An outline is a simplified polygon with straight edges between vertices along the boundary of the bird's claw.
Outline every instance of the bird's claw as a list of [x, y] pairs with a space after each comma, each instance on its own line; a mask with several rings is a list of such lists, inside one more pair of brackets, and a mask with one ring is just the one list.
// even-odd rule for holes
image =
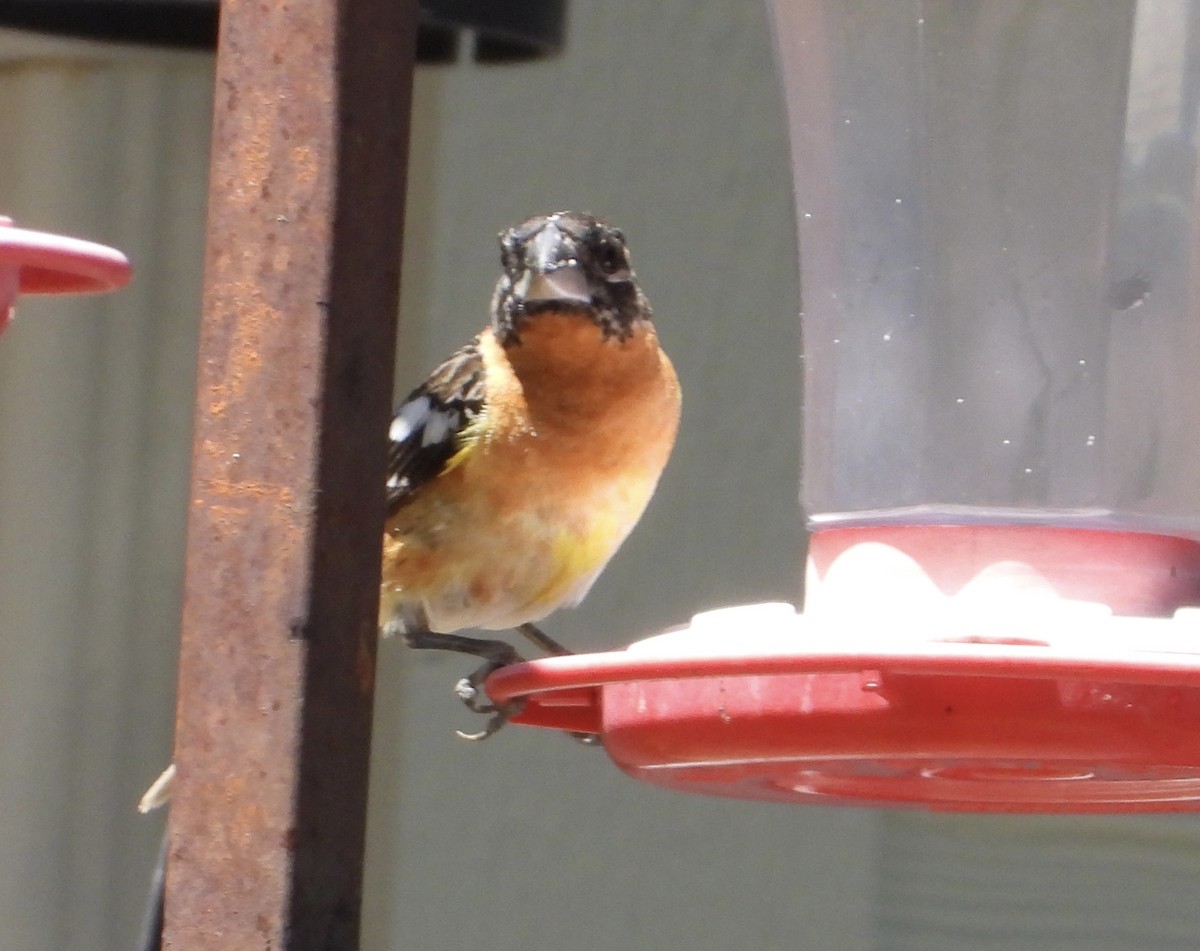
[[480, 685], [475, 683], [473, 677], [464, 677], [458, 681], [454, 688], [455, 695], [473, 712], [483, 714], [494, 713], [497, 709], [495, 705], [483, 700]]
[[472, 733], [456, 731], [457, 735], [464, 739], [478, 741], [486, 739], [503, 727], [511, 717], [520, 712], [524, 705], [523, 699], [500, 705], [485, 701], [484, 684], [492, 672], [522, 660], [514, 651], [511, 656], [504, 659], [490, 659], [467, 677], [460, 679], [454, 689], [457, 696], [472, 712], [491, 715], [483, 730]]
[[487, 739], [498, 731], [514, 716], [520, 712], [524, 705], [524, 700], [518, 700], [501, 706], [492, 706], [494, 712], [481, 731], [470, 733], [456, 729], [456, 735], [463, 739], [473, 741], [481, 741]]
[[484, 714], [498, 713], [499, 708], [486, 700], [484, 687], [489, 676], [497, 670], [523, 660], [511, 647], [503, 654], [490, 657], [478, 668], [466, 677], [458, 681], [453, 691], [467, 707], [474, 712]]

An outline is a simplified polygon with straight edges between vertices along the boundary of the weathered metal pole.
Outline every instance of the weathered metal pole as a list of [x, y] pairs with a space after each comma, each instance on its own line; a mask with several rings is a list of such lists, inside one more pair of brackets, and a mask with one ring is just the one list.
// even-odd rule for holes
[[352, 949], [358, 946], [387, 426], [397, 307], [408, 123], [417, 14], [417, 0], [224, 0], [222, 11], [216, 83], [203, 323], [196, 408], [175, 761], [178, 771], [170, 824], [164, 945], [179, 949]]

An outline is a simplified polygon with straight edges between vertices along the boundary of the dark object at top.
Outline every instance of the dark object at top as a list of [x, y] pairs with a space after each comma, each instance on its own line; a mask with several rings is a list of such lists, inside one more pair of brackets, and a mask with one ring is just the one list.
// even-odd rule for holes
[[[6, 0], [0, 6], [0, 26], [92, 39], [191, 49], [216, 49], [218, 0]], [[503, 63], [537, 58], [557, 53], [563, 46], [566, 0], [421, 0], [417, 59], [424, 63], [449, 63], [457, 59], [461, 33], [473, 34], [473, 57], [476, 61]]]

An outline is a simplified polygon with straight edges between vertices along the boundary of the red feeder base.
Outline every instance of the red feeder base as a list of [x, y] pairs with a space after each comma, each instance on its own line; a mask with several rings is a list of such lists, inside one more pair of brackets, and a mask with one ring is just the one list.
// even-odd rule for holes
[[489, 679], [488, 690], [497, 701], [525, 695], [527, 707], [514, 722], [599, 733], [615, 765], [641, 781], [682, 791], [749, 799], [865, 806], [923, 806], [936, 809], [1017, 812], [1181, 811], [1200, 808], [1200, 656], [1127, 651], [1103, 656], [1021, 645], [945, 644], [914, 651], [809, 649], [725, 656], [698, 653], [678, 634], [662, 638], [665, 653], [616, 653], [545, 659], [502, 669]]
[[[758, 605], [697, 615], [690, 628], [636, 643], [628, 651], [537, 660], [503, 669], [489, 677], [488, 692], [498, 702], [524, 696], [527, 705], [513, 722], [598, 733], [615, 765], [640, 781], [681, 791], [755, 800], [1004, 812], [1135, 812], [1200, 810], [1200, 612], [1184, 609], [1169, 618], [1119, 617], [1101, 605], [1050, 598], [1040, 591], [1032, 602], [1022, 596], [991, 612], [941, 599], [941, 610], [922, 613], [918, 633], [907, 623], [886, 605], [874, 606], [876, 624], [867, 624], [862, 611], [848, 620], [830, 609], [801, 617], [788, 605]], [[873, 629], [888, 633], [868, 639], [860, 632]]]

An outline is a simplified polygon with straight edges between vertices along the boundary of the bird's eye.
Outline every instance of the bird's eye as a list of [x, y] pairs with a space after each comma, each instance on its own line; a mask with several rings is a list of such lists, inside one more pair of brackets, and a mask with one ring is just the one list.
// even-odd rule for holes
[[606, 275], [611, 276], [627, 269], [628, 267], [623, 249], [616, 242], [609, 240], [604, 240], [597, 249], [597, 260], [600, 270]]

